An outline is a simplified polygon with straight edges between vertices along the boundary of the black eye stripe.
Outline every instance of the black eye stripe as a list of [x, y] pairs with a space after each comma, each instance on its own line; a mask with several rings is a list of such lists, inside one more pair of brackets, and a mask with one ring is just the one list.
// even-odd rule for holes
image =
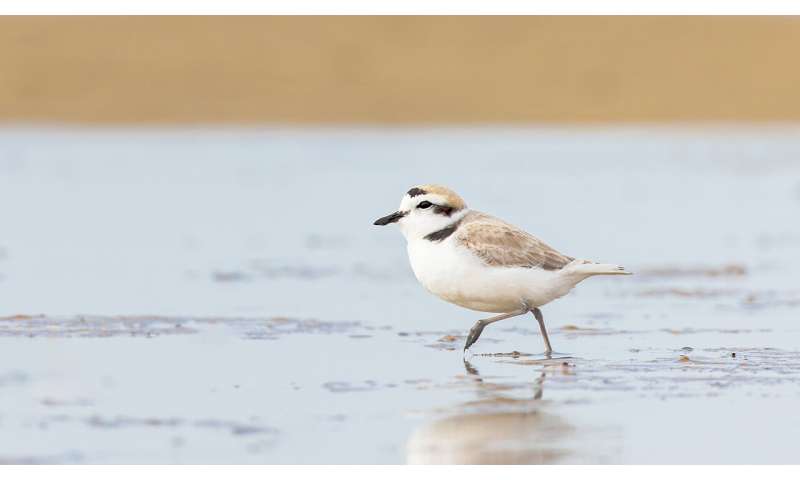
[[433, 211], [437, 214], [441, 214], [449, 217], [453, 213], [454, 209], [453, 207], [437, 205]]
[[454, 208], [446, 205], [442, 205], [434, 204], [428, 201], [423, 201], [417, 204], [416, 208], [421, 209], [427, 209], [434, 206], [433, 212], [437, 214], [443, 215], [448, 217], [452, 215]]

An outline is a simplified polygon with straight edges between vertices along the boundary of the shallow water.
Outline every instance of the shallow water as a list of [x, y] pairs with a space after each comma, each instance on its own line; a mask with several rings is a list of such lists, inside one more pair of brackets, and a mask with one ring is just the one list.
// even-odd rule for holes
[[[800, 283], [800, 142], [797, 129], [746, 130], [550, 129], [322, 130], [68, 131], [0, 129], [0, 383], [0, 462], [27, 463], [796, 463], [797, 403], [800, 398]], [[442, 182], [460, 191], [472, 207], [494, 213], [539, 235], [565, 254], [624, 264], [637, 276], [589, 279], [567, 297], [543, 308], [558, 359], [541, 359], [542, 342], [532, 315], [490, 325], [465, 363], [460, 350], [467, 330], [482, 315], [443, 303], [424, 292], [410, 273], [401, 235], [395, 229], [372, 227], [372, 220], [394, 209], [408, 186]]]

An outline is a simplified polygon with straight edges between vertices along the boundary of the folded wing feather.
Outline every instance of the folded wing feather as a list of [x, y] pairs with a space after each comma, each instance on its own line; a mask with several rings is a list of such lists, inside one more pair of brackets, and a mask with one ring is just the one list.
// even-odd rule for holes
[[559, 270], [575, 259], [562, 254], [532, 235], [514, 226], [494, 217], [475, 211], [471, 211], [464, 217], [456, 233], [456, 240], [462, 245], [470, 250], [490, 266], [507, 267], [540, 268], [547, 270]]

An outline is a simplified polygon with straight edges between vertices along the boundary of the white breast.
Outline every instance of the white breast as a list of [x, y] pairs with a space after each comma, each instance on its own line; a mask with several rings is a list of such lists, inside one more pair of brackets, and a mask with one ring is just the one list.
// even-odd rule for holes
[[454, 234], [441, 242], [433, 242], [423, 239], [410, 239], [407, 246], [411, 266], [417, 278], [428, 291], [447, 301], [463, 307], [479, 311], [501, 313], [516, 311], [524, 305], [531, 307], [541, 306], [569, 292], [574, 283], [551, 271], [546, 271], [538, 268], [502, 267], [488, 266], [470, 251], [458, 244]]

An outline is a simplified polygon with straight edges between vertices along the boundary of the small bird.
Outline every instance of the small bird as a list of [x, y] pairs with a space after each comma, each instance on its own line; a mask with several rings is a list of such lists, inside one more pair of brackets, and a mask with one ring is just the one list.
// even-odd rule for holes
[[595, 275], [626, 275], [631, 273], [617, 265], [596, 263], [563, 255], [536, 237], [500, 219], [468, 208], [463, 199], [449, 188], [439, 185], [421, 185], [412, 188], [404, 195], [398, 210], [375, 221], [374, 225], [398, 224], [407, 241], [407, 250], [411, 266], [417, 279], [427, 290], [445, 301], [476, 311], [498, 313], [499, 315], [477, 321], [469, 332], [464, 348], [465, 352], [477, 341], [485, 327], [492, 323], [531, 312], [538, 322], [545, 346], [545, 356], [553, 353], [540, 307], [567, 294], [582, 280]]

